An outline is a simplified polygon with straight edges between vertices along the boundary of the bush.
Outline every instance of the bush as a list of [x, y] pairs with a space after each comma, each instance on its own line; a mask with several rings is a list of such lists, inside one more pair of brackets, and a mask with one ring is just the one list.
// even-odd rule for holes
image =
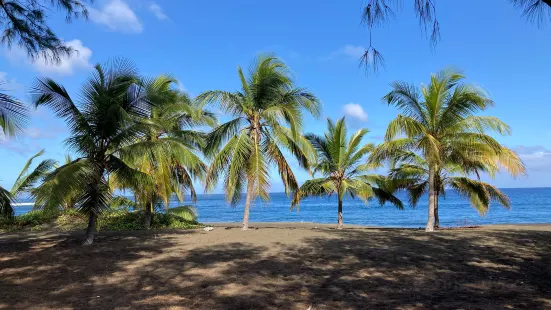
[[25, 214], [13, 217], [14, 218], [4, 218], [0, 219], [0, 230], [7, 231], [14, 231], [19, 230], [30, 227], [32, 231], [40, 230], [45, 227], [45, 224], [49, 223], [57, 217], [59, 213], [55, 212], [48, 212], [40, 210], [35, 210]]
[[[81, 230], [87, 228], [88, 217], [74, 209], [62, 211], [56, 214], [37, 210], [9, 219], [0, 219], [0, 231], [14, 231], [21, 230], [26, 228], [35, 231], [46, 229], [48, 223], [54, 223], [56, 229], [64, 231], [75, 230]], [[112, 231], [121, 231], [144, 230], [144, 211], [129, 212], [120, 210], [106, 212], [100, 215], [98, 219], [97, 230]], [[181, 209], [167, 214], [163, 213], [157, 213], [153, 215], [152, 229], [187, 229], [199, 227], [199, 223], [195, 220], [195, 213], [191, 213], [187, 206]]]
[[187, 221], [194, 222], [196, 222], [197, 218], [197, 209], [192, 206], [181, 206], [173, 208], [172, 208], [167, 211], [172, 214], [173, 214], [182, 218]]
[[186, 229], [195, 228], [199, 227], [201, 225], [195, 220], [188, 220], [185, 218], [175, 214], [176, 213], [169, 212], [168, 214], [164, 213], [159, 213], [155, 214], [153, 219], [152, 228], [157, 229], [178, 228], [182, 228]]
[[62, 212], [55, 222], [58, 229], [63, 231], [76, 230], [85, 229], [87, 225], [87, 219], [85, 215], [79, 212], [75, 209], [69, 209]]
[[112, 211], [111, 212], [107, 212], [101, 215], [98, 220], [98, 230], [116, 231], [135, 230], [141, 230], [145, 229], [144, 224], [144, 212]]

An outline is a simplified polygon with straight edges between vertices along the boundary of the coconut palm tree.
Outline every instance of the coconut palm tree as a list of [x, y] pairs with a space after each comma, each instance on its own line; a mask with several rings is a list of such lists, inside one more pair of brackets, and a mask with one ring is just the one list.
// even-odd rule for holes
[[[478, 145], [470, 152], [468, 157], [461, 156], [461, 154], [449, 154], [440, 169], [436, 171], [435, 180], [435, 228], [440, 228], [439, 213], [439, 196], [445, 197], [446, 189], [453, 189], [459, 194], [469, 199], [472, 207], [476, 209], [483, 216], [489, 211], [491, 201], [496, 201], [506, 208], [510, 208], [510, 202], [508, 197], [496, 187], [480, 180], [481, 173], [486, 173], [492, 177], [499, 171], [498, 160], [492, 159], [494, 152], [485, 145]], [[429, 169], [427, 163], [422, 157], [412, 152], [403, 152], [394, 156], [390, 175], [396, 188], [406, 189], [411, 205], [416, 206], [422, 195], [428, 191]], [[525, 170], [519, 157], [512, 150], [504, 149], [501, 162], [505, 160], [516, 163], [512, 166]], [[472, 173], [476, 178], [468, 178]], [[480, 153], [485, 149], [486, 153]]]
[[493, 106], [493, 102], [483, 90], [474, 86], [462, 83], [464, 76], [459, 72], [448, 69], [432, 75], [429, 85], [419, 88], [400, 81], [392, 83], [392, 90], [382, 100], [388, 104], [397, 107], [401, 113], [389, 123], [384, 142], [378, 146], [371, 156], [371, 162], [380, 163], [392, 159], [398, 152], [409, 151], [413, 152], [425, 159], [428, 170], [428, 182], [429, 204], [426, 231], [434, 231], [435, 210], [437, 199], [437, 177], [444, 167], [452, 154], [466, 158], [470, 156], [479, 156], [483, 162], [494, 162], [494, 165], [502, 166], [514, 175], [524, 172], [524, 168], [520, 160], [511, 156], [510, 150], [505, 148], [488, 133], [493, 132], [499, 134], [510, 134], [510, 127], [496, 117], [474, 115], [478, 112]]
[[26, 163], [16, 180], [10, 191], [1, 188], [2, 194], [0, 200], [0, 208], [1, 216], [9, 219], [13, 217], [14, 213], [12, 202], [16, 201], [21, 195], [31, 193], [35, 187], [51, 170], [55, 164], [55, 160], [42, 160], [32, 171], [30, 168], [34, 160], [44, 154], [44, 149], [31, 157]]
[[316, 149], [318, 161], [313, 167], [314, 174], [318, 172], [323, 176], [305, 182], [295, 194], [292, 203], [292, 208], [298, 205], [302, 197], [315, 196], [327, 196], [336, 195], [338, 202], [338, 229], [342, 229], [344, 225], [343, 220], [343, 201], [346, 196], [353, 198], [357, 197], [367, 204], [369, 199], [376, 197], [382, 206], [388, 201], [400, 209], [404, 209], [401, 201], [392, 194], [393, 190], [386, 177], [379, 175], [367, 174], [375, 167], [367, 163], [367, 155], [375, 148], [373, 144], [362, 144], [362, 140], [367, 133], [368, 129], [359, 129], [348, 139], [345, 118], [341, 118], [335, 123], [331, 120], [327, 119], [327, 131], [323, 137], [313, 134], [307, 134], [306, 137]]
[[78, 157], [74, 160], [59, 167], [44, 180], [55, 184], [50, 193], [54, 200], [61, 201], [76, 191], [80, 193], [77, 204], [79, 210], [88, 215], [88, 225], [84, 245], [93, 244], [97, 216], [103, 211], [107, 210], [112, 196], [107, 180], [110, 175], [136, 187], [140, 184], [146, 185], [151, 181], [148, 175], [128, 166], [119, 156], [125, 147], [133, 144], [146, 133], [150, 125], [139, 120], [149, 115], [151, 105], [145, 88], [135, 69], [125, 61], [117, 61], [108, 66], [96, 65], [90, 79], [84, 84], [79, 102], [75, 102], [63, 86], [48, 78], [38, 79], [33, 89], [34, 103], [36, 107], [45, 105], [53, 110], [57, 116], [65, 120], [71, 132], [70, 137], [65, 141], [67, 145]]
[[284, 150], [288, 151], [296, 158], [301, 166], [307, 168], [313, 157], [314, 151], [306, 139], [301, 135], [303, 111], [309, 112], [316, 117], [320, 114], [321, 106], [319, 101], [313, 94], [302, 88], [297, 88], [290, 75], [287, 66], [276, 57], [260, 57], [251, 68], [247, 79], [241, 68], [238, 68], [238, 74], [241, 84], [241, 91], [231, 92], [218, 90], [205, 92], [198, 97], [199, 101], [208, 104], [217, 104], [223, 112], [228, 113], [233, 119], [215, 128], [207, 137], [206, 155], [213, 158], [206, 177], [206, 189], [211, 190], [217, 184], [219, 177], [224, 176], [225, 197], [234, 205], [240, 201], [242, 191], [246, 191], [243, 225], [244, 230], [248, 229], [251, 203], [258, 197], [266, 201], [270, 198], [268, 192], [270, 184], [269, 169], [271, 164], [276, 165], [287, 194], [297, 190], [298, 186], [295, 176], [284, 154]]
[[[195, 104], [188, 95], [171, 87], [177, 82], [168, 76], [161, 76], [148, 83], [148, 95], [151, 101], [155, 103], [145, 121], [151, 125], [148, 131], [136, 143], [123, 149], [121, 153], [121, 158], [137, 169], [152, 176], [153, 183], [148, 186], [141, 184], [136, 188], [130, 187], [136, 199], [137, 207], [145, 210], [145, 227], [149, 229], [151, 225], [154, 208], [164, 202], [167, 212], [170, 198], [175, 194], [178, 199], [183, 202], [183, 193], [188, 190], [193, 202], [197, 199], [196, 192], [193, 184], [193, 180], [203, 180], [207, 169], [198, 154], [204, 145], [204, 134], [194, 130], [199, 126], [213, 126], [217, 124], [215, 115]], [[127, 184], [119, 184], [118, 179], [112, 178], [112, 186], [120, 188], [127, 188]]]

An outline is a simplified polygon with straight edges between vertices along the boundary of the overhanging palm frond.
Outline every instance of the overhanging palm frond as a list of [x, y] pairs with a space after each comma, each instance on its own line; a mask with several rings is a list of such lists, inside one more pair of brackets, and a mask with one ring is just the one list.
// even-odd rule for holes
[[[28, 111], [24, 104], [15, 98], [7, 94], [0, 92], [0, 128], [5, 136], [9, 137], [13, 137], [20, 133], [28, 122]], [[0, 87], [2, 86], [2, 82], [0, 82]]]

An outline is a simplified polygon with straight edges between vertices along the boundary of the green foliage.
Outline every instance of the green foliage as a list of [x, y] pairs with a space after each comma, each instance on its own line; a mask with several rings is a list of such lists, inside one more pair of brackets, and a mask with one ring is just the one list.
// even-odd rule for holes
[[98, 230], [115, 231], [124, 231], [141, 230], [145, 229], [143, 223], [143, 213], [141, 212], [110, 211], [112, 212], [104, 212], [98, 219]]
[[[110, 208], [112, 193], [107, 182], [107, 176], [118, 179], [122, 183], [129, 187], [147, 186], [152, 183], [151, 176], [130, 166], [119, 157], [125, 147], [129, 147], [150, 130], [152, 125], [139, 121], [150, 113], [152, 105], [147, 93], [147, 87], [133, 66], [128, 61], [118, 60], [107, 66], [96, 65], [91, 77], [84, 85], [78, 102], [74, 101], [63, 86], [48, 78], [38, 79], [33, 89], [34, 107], [47, 106], [59, 117], [65, 120], [71, 132], [65, 142], [79, 157], [58, 168], [45, 179], [43, 183], [52, 185], [48, 191], [40, 191], [37, 200], [49, 205], [61, 205], [76, 193], [80, 194], [75, 202], [81, 212], [97, 216]], [[87, 234], [86, 244], [93, 242], [93, 234]]]
[[164, 214], [166, 213], [157, 213], [153, 219], [152, 228], [159, 229], [191, 229], [200, 227], [200, 225], [197, 221], [193, 220], [191, 221], [172, 213]]
[[[472, 205], [482, 214], [486, 212], [492, 199], [508, 206], [508, 199], [498, 190], [489, 184], [466, 178], [470, 175], [475, 175], [478, 180], [481, 172], [488, 173], [491, 177], [501, 169], [505, 169], [514, 176], [525, 174], [525, 167], [518, 155], [511, 150], [501, 145], [491, 134], [505, 135], [510, 134], [510, 127], [495, 117], [474, 115], [495, 105], [486, 92], [475, 86], [462, 83], [465, 78], [460, 72], [449, 69], [432, 75], [429, 84], [420, 88], [403, 82], [396, 82], [392, 84], [393, 89], [382, 99], [389, 105], [394, 106], [400, 110], [400, 114], [389, 123], [384, 141], [373, 152], [370, 157], [370, 162], [374, 164], [390, 163], [392, 167], [391, 173], [394, 185], [408, 190], [411, 202], [415, 205], [422, 193], [429, 190], [430, 211], [436, 208], [439, 192], [444, 193], [445, 187], [451, 187], [470, 199]], [[432, 231], [432, 218], [428, 218], [427, 231]]]
[[295, 194], [292, 203], [292, 208], [298, 205], [303, 197], [312, 196], [327, 196], [336, 195], [341, 205], [346, 194], [352, 198], [358, 197], [366, 203], [373, 197], [377, 198], [381, 205], [390, 202], [399, 209], [403, 208], [401, 201], [392, 194], [393, 190], [384, 176], [369, 174], [367, 173], [376, 167], [366, 164], [367, 155], [375, 148], [372, 144], [362, 144], [363, 137], [368, 133], [368, 129], [361, 129], [348, 137], [345, 119], [341, 118], [335, 123], [328, 118], [327, 125], [327, 131], [324, 136], [312, 134], [305, 135], [317, 152], [318, 161], [313, 166], [314, 174], [319, 173], [320, 177], [306, 181]]
[[[88, 221], [88, 217], [81, 212], [74, 210], [65, 210], [58, 213], [46, 212], [43, 210], [37, 210], [9, 219], [0, 218], [0, 231], [17, 231], [27, 229], [34, 231], [50, 228], [54, 230], [63, 231], [83, 230], [87, 225]], [[144, 211], [133, 212], [121, 211], [116, 211], [104, 212], [98, 219], [96, 230], [103, 231], [126, 231], [145, 230], [144, 223]], [[193, 216], [192, 208], [184, 207], [175, 212], [167, 214], [161, 213], [155, 213], [151, 229], [191, 229], [200, 227], [200, 225]]]
[[169, 210], [169, 214], [173, 214], [191, 222], [195, 222], [197, 219], [197, 209], [192, 206], [178, 206], [180, 207], [170, 208]]
[[45, 224], [51, 223], [59, 215], [52, 212], [46, 212], [39, 210], [35, 210], [22, 215], [16, 216], [12, 218], [0, 218], [0, 231], [14, 231], [19, 230], [30, 227], [31, 229], [35, 230]]
[[29, 170], [34, 160], [38, 157], [44, 155], [44, 150], [42, 150], [30, 158], [26, 163], [9, 192], [6, 190], [0, 187], [0, 216], [8, 219], [13, 217], [14, 211], [11, 203], [16, 200], [21, 194], [32, 192], [37, 184], [43, 180], [55, 165], [55, 161], [51, 160], [45, 160], [41, 162], [32, 170]]
[[0, 7], [0, 24], [4, 26], [1, 38], [1, 42], [9, 48], [14, 44], [25, 49], [28, 55], [32, 58], [36, 58], [40, 56], [47, 61], [59, 62], [62, 57], [70, 54], [75, 51], [56, 36], [45, 22], [52, 7], [66, 12], [66, 21], [70, 21], [72, 18], [87, 17], [87, 11], [84, 2], [87, 0], [2, 0]]
[[238, 75], [241, 85], [241, 90], [232, 92], [218, 90], [203, 92], [197, 99], [204, 104], [215, 104], [224, 112], [229, 114], [232, 119], [214, 129], [207, 137], [206, 154], [213, 159], [206, 176], [206, 190], [212, 190], [221, 179], [223, 179], [226, 199], [234, 205], [240, 201], [242, 192], [247, 188], [247, 201], [253, 201], [257, 196], [268, 201], [269, 179], [269, 165], [276, 165], [287, 194], [299, 188], [295, 176], [282, 150], [286, 150], [296, 158], [301, 166], [307, 168], [315, 155], [311, 146], [301, 134], [304, 111], [318, 117], [321, 110], [321, 103], [311, 92], [297, 87], [291, 77], [289, 68], [279, 59], [272, 56], [259, 58], [257, 63], [252, 66], [247, 78], [239, 66]]

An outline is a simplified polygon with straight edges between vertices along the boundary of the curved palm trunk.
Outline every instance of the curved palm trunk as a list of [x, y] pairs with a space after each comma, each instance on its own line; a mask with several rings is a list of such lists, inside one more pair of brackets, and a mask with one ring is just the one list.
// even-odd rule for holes
[[243, 221], [243, 225], [242, 229], [244, 230], [248, 230], [249, 228], [249, 221], [250, 207], [252, 199], [254, 187], [254, 182], [250, 180], [248, 182], [246, 200], [245, 204]]
[[89, 245], [93, 244], [95, 234], [96, 222], [97, 216], [95, 212], [90, 212], [89, 217], [88, 225], [84, 240], [83, 245]]
[[437, 197], [436, 198], [435, 176], [435, 169], [433, 165], [430, 165], [429, 170], [429, 194], [428, 217], [428, 222], [427, 222], [425, 231], [430, 232], [434, 231], [435, 217], [435, 204]]
[[342, 205], [343, 203], [341, 198], [338, 198], [338, 224], [337, 229], [343, 229], [344, 225], [343, 220], [342, 209]]
[[439, 215], [439, 192], [436, 192], [435, 205], [434, 211], [435, 217], [435, 221], [434, 228], [440, 228]]
[[146, 229], [150, 229], [151, 227], [153, 217], [152, 208], [152, 204], [150, 201], [146, 203], [145, 208], [144, 222], [144, 226]]

